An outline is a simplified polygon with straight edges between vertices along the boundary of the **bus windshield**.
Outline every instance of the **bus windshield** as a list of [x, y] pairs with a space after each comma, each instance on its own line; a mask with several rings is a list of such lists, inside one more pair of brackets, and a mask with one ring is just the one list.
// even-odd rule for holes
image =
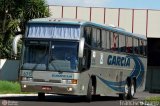
[[46, 42], [42, 41], [44, 42], [40, 41], [42, 42], [36, 41], [26, 41], [25, 44], [24, 52], [23, 69], [39, 70], [45, 70], [47, 69], [47, 65], [49, 53], [49, 42]]
[[78, 52], [77, 54], [78, 50], [78, 43], [68, 42], [53, 42], [51, 48], [51, 54], [49, 64], [49, 70], [66, 71], [75, 71], [79, 70], [77, 69], [78, 63], [78, 54], [77, 56]]
[[51, 42], [39, 41], [30, 41], [26, 42], [24, 53], [23, 69], [37, 70], [37, 71], [41, 70], [48, 71], [69, 71], [73, 72], [78, 71], [78, 42], [65, 42], [55, 41]]

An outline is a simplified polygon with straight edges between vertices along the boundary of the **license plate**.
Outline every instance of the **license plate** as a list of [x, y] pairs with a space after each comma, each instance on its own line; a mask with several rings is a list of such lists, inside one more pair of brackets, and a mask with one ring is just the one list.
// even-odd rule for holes
[[42, 90], [47, 90], [48, 91], [52, 90], [52, 87], [46, 86], [42, 86]]

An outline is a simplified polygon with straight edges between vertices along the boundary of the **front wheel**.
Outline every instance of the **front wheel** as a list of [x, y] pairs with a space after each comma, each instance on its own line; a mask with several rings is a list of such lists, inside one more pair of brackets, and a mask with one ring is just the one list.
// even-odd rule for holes
[[95, 90], [95, 87], [92, 82], [92, 78], [91, 80], [90, 78], [88, 86], [87, 94], [86, 98], [87, 102], [91, 102], [93, 98], [93, 94], [94, 96], [96, 92]]
[[38, 100], [44, 100], [45, 98], [45, 93], [38, 93]]

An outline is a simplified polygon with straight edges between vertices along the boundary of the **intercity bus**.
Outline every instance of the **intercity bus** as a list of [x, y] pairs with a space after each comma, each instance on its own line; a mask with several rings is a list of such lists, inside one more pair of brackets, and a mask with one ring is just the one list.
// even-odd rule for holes
[[[22, 50], [21, 63], [19, 73], [19, 78], [21, 85], [21, 90], [25, 92], [38, 92], [38, 99], [44, 99], [46, 93], [65, 95], [84, 95], [88, 101], [92, 100], [93, 95], [99, 95], [103, 96], [112, 95], [117, 95], [124, 99], [132, 99], [134, 95], [137, 91], [143, 91], [145, 86], [145, 80], [147, 65], [147, 56], [146, 49], [147, 42], [146, 37], [141, 35], [130, 33], [118, 27], [108, 26], [86, 21], [69, 19], [39, 18], [41, 19], [32, 19], [27, 23], [25, 35], [22, 38], [23, 45]], [[16, 40], [21, 37], [17, 37]]]

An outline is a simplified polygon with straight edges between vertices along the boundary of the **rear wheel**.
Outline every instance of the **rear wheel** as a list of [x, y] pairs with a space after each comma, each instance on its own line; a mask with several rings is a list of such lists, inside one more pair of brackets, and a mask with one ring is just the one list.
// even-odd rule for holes
[[38, 100], [44, 100], [45, 98], [45, 93], [38, 93]]
[[124, 94], [123, 92], [123, 94], [119, 94], [119, 96], [122, 100], [126, 100], [129, 99], [129, 100], [133, 99], [133, 98], [135, 94], [135, 90], [136, 92], [135, 88], [136, 89], [134, 80], [131, 80], [130, 84], [128, 83], [125, 84]]
[[136, 92], [135, 88], [136, 89], [134, 80], [131, 80], [131, 82], [128, 95], [128, 99], [133, 99], [133, 98], [135, 94], [135, 90]]

